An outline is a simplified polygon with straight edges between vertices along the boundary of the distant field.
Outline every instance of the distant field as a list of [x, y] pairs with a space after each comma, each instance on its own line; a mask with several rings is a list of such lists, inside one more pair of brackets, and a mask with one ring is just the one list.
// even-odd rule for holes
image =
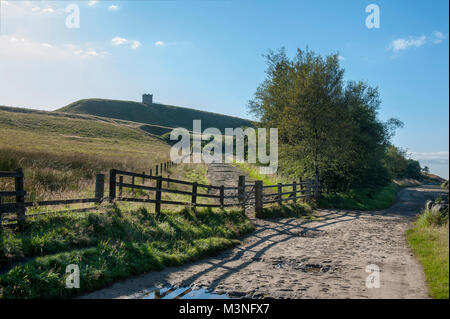
[[[87, 114], [136, 122], [156, 125], [168, 127], [183, 127], [192, 130], [192, 121], [197, 119], [202, 120], [202, 128], [215, 127], [224, 130], [224, 128], [233, 128], [252, 125], [251, 121], [245, 119], [208, 112], [182, 107], [160, 104], [156, 104], [148, 105], [131, 101], [110, 100], [102, 99], [84, 99], [72, 103], [58, 110], [59, 112], [63, 112], [79, 114]], [[158, 136], [166, 132], [161, 131]]]

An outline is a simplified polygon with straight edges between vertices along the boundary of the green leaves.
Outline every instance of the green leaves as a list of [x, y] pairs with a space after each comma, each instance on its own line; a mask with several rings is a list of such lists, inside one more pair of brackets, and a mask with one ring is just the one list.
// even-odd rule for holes
[[310, 177], [318, 174], [322, 186], [343, 190], [362, 185], [385, 185], [389, 180], [389, 175], [383, 164], [386, 148], [395, 129], [403, 124], [398, 120], [392, 119], [384, 123], [377, 118], [377, 111], [381, 102], [378, 89], [360, 81], [343, 82], [344, 70], [340, 65], [337, 53], [323, 56], [310, 50], [297, 50], [297, 54], [290, 59], [283, 48], [276, 52], [271, 51], [265, 56], [267, 60], [266, 78], [257, 89], [253, 99], [248, 104], [249, 111], [259, 118], [263, 127], [277, 127], [279, 133], [281, 168], [288, 172]]

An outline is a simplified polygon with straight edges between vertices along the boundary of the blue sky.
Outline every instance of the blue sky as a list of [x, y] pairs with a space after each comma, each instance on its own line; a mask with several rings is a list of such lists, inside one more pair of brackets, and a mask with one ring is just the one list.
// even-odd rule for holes
[[[424, 165], [430, 166], [433, 172], [448, 178], [449, 126], [449, 13], [448, 1], [367, 1], [357, 0], [335, 1], [270, 1], [266, 0], [216, 1], [1, 1], [0, 66], [0, 104], [50, 110], [58, 108], [78, 99], [93, 97], [132, 100], [139, 100], [143, 92], [153, 93], [155, 100], [163, 103], [186, 106], [247, 118], [246, 105], [264, 76], [265, 62], [262, 56], [269, 49], [276, 49], [284, 46], [290, 54], [307, 46], [322, 55], [338, 51], [348, 80], [363, 80], [380, 89], [382, 101], [380, 118], [398, 117], [406, 124], [393, 139], [395, 144], [406, 149]], [[365, 7], [372, 2], [380, 7], [380, 29], [368, 29], [365, 24], [366, 16]], [[65, 7], [70, 4], [77, 4], [80, 10], [80, 28], [67, 28]]]

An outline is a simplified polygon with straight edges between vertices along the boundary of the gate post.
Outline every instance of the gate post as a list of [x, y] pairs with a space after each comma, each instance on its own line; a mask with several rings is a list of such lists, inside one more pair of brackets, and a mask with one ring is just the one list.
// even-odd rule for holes
[[255, 215], [257, 216], [261, 214], [262, 214], [263, 206], [263, 181], [261, 181], [257, 180], [256, 182], [255, 180]]
[[114, 201], [114, 200], [116, 196], [116, 171], [115, 169], [111, 169], [110, 171], [109, 180], [109, 199], [111, 202]]
[[239, 176], [238, 185], [238, 193], [239, 203], [242, 205], [244, 213], [245, 213], [245, 176]]
[[24, 190], [23, 173], [22, 168], [18, 168], [20, 169], [17, 169], [18, 176], [15, 177], [15, 181], [16, 201], [16, 205], [18, 204], [17, 208], [16, 209], [18, 220], [19, 229], [23, 229], [26, 216], [25, 217], [25, 212], [26, 210], [24, 204]]
[[95, 198], [96, 198], [98, 203], [100, 203], [102, 200], [104, 196], [104, 185], [105, 175], [103, 174], [96, 174], [95, 194]]
[[161, 196], [162, 180], [162, 176], [158, 176], [157, 180], [156, 181], [156, 188], [157, 188], [156, 192], [155, 201], [156, 201], [155, 206], [155, 211], [157, 216], [159, 216], [161, 209]]
[[278, 203], [280, 207], [282, 204], [282, 183], [278, 183], [277, 192], [278, 190]]
[[296, 204], [297, 202], [297, 186], [296, 181], [293, 181], [293, 203]]
[[191, 202], [194, 209], [194, 210], [196, 209], [197, 195], [197, 186], [198, 188], [197, 182], [194, 182], [192, 186], [192, 195]]
[[224, 207], [224, 185], [221, 185], [220, 188], [220, 206], [222, 210]]

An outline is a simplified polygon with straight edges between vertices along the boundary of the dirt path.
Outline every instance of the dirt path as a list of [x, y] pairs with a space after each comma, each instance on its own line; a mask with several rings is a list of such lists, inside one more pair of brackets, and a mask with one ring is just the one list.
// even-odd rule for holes
[[[429, 186], [401, 189], [396, 202], [390, 209], [377, 212], [370, 212], [323, 210], [317, 212], [318, 220], [313, 221], [309, 220], [287, 219], [266, 221], [254, 220], [257, 230], [242, 240], [242, 244], [215, 257], [208, 258], [178, 268], [167, 268], [160, 272], [153, 272], [118, 283], [108, 288], [86, 295], [87, 298], [139, 298], [151, 288], [157, 286], [184, 286], [205, 287], [219, 293], [227, 293], [232, 296], [286, 298], [428, 298], [427, 289], [422, 269], [408, 247], [404, 234], [414, 216], [420, 211], [426, 199], [435, 197], [441, 192], [437, 189]], [[218, 166], [209, 170], [210, 181], [214, 183], [235, 186], [236, 168]], [[365, 271], [368, 264], [376, 264], [380, 269], [380, 288], [367, 288], [365, 282], [368, 275]]]

